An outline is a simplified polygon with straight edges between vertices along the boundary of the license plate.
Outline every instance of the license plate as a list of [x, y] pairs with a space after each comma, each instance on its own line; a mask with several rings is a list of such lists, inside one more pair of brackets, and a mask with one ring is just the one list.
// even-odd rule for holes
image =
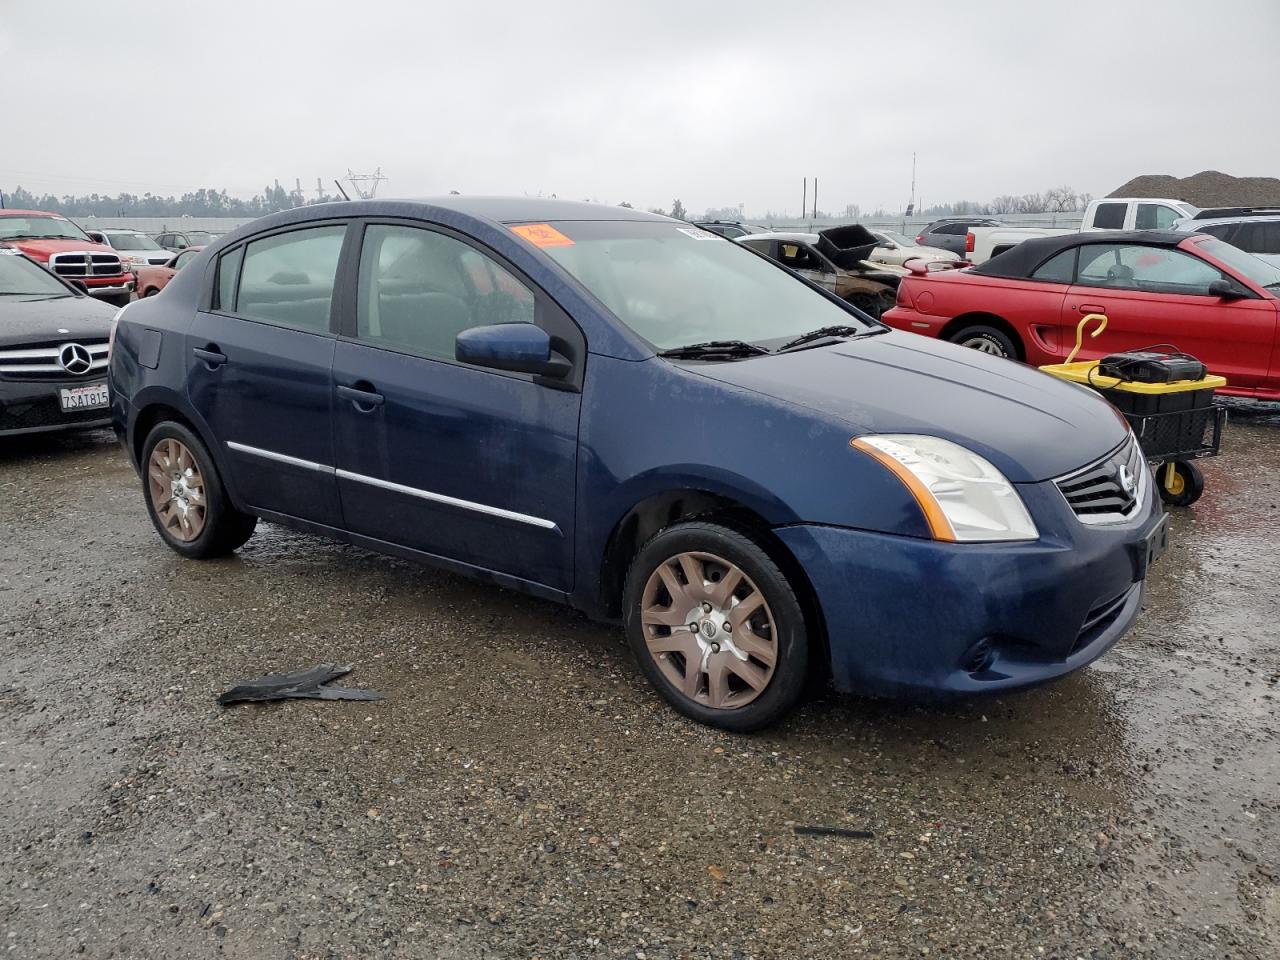
[[105, 381], [84, 386], [60, 389], [60, 398], [61, 408], [64, 413], [71, 413], [91, 409], [104, 408], [109, 405], [108, 387]]
[[1147, 537], [1144, 541], [1132, 545], [1134, 566], [1134, 582], [1144, 580], [1150, 567], [1154, 563], [1166, 552], [1168, 545], [1168, 516], [1161, 516], [1159, 524]]

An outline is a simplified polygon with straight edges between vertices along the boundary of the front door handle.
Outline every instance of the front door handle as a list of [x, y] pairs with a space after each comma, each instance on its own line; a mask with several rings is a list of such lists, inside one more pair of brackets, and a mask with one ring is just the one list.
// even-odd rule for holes
[[1107, 309], [1104, 306], [1092, 304], [1081, 304], [1078, 311], [1084, 314], [1088, 314], [1092, 313], [1105, 314]]
[[194, 348], [193, 353], [197, 358], [201, 360], [212, 369], [225, 364], [228, 359], [226, 355], [218, 350], [216, 345], [210, 344], [205, 348]]
[[384, 396], [373, 389], [372, 385], [361, 382], [355, 386], [337, 385], [336, 392], [340, 398], [351, 402], [362, 412], [372, 412], [374, 408], [383, 404], [385, 400]]

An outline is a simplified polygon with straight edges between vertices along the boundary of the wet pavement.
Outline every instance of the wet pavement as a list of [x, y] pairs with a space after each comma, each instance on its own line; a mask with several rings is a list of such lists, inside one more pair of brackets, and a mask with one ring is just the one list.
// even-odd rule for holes
[[[0, 446], [0, 955], [19, 957], [773, 958], [794, 957], [1277, 958], [1280, 941], [1280, 411], [1235, 410], [1220, 459], [1205, 462], [1206, 497], [1173, 517], [1171, 550], [1153, 572], [1146, 607], [1135, 631], [1099, 663], [1043, 690], [935, 708], [822, 695], [778, 729], [747, 738], [720, 734], [677, 717], [649, 692], [618, 632], [543, 602], [267, 525], [231, 559], [187, 562], [163, 547], [146, 520], [138, 481], [108, 434]], [[328, 661], [355, 663], [344, 684], [381, 690], [383, 702], [295, 702], [218, 708], [214, 696], [240, 680]], [[797, 835], [796, 826], [844, 827], [856, 836]]]

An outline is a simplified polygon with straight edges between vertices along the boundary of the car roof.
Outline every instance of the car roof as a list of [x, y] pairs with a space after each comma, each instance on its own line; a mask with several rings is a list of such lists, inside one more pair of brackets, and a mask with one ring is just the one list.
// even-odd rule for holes
[[0, 216], [36, 216], [55, 217], [63, 219], [71, 219], [63, 214], [54, 212], [46, 211], [0, 208]]
[[531, 197], [473, 196], [450, 195], [443, 197], [419, 197], [368, 201], [374, 204], [383, 203], [421, 203], [503, 223], [535, 222], [556, 220], [569, 221], [670, 221], [670, 218], [631, 208], [618, 207], [601, 203], [583, 202]]
[[1228, 215], [1206, 218], [1185, 218], [1176, 222], [1173, 229], [1185, 232], [1194, 232], [1206, 226], [1222, 224], [1269, 222], [1280, 220], [1280, 210], [1271, 213], [1263, 214], [1244, 214]]
[[1139, 231], [1094, 231], [1054, 236], [1027, 238], [1008, 250], [970, 269], [973, 273], [997, 277], [1025, 278], [1048, 259], [1062, 251], [1076, 247], [1101, 244], [1121, 244], [1132, 243], [1150, 246], [1177, 247], [1188, 239], [1189, 233], [1170, 231], [1143, 230]]

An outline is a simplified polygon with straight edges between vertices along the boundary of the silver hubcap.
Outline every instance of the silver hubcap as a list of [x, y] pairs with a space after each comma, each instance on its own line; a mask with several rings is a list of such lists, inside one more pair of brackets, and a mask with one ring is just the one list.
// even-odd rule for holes
[[984, 337], [974, 337], [960, 341], [960, 345], [991, 355], [1002, 357], [1007, 357], [1006, 353], [996, 342]]
[[718, 709], [734, 709], [748, 704], [768, 687], [777, 662], [776, 624], [761, 592], [739, 567], [711, 554], [696, 552], [679, 554], [662, 563], [648, 578], [641, 602], [641, 622], [649, 654], [670, 683], [688, 699]]

